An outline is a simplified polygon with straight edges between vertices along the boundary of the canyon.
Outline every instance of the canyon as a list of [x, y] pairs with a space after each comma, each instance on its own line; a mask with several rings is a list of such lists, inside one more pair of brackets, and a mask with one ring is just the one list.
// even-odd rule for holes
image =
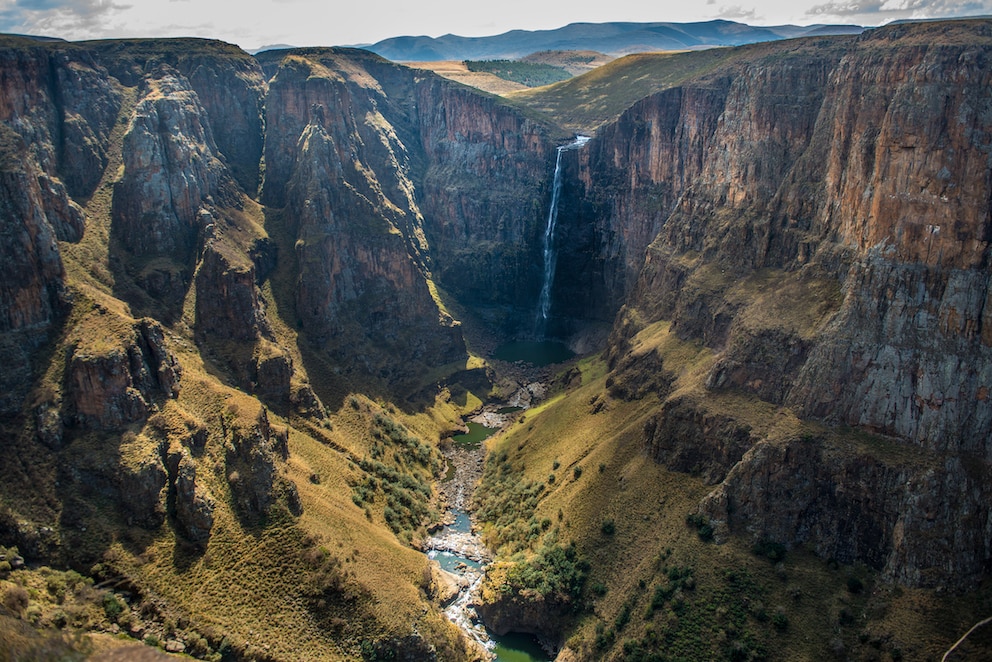
[[[505, 402], [531, 377], [490, 355], [504, 341], [552, 338], [566, 342], [581, 357], [542, 375], [551, 395], [514, 415], [491, 443], [474, 502], [477, 530], [495, 556], [479, 589], [477, 610], [495, 631], [532, 633], [561, 659], [765, 658], [933, 659], [987, 613], [992, 526], [992, 22], [975, 20], [894, 25], [857, 35], [819, 36], [705, 52], [623, 58], [610, 64], [619, 98], [648, 64], [687, 72], [599, 120], [577, 120], [586, 98], [496, 97], [354, 48], [310, 48], [249, 54], [221, 42], [189, 39], [66, 43], [0, 38], [0, 312], [1, 546], [28, 569], [0, 568], [4, 622], [31, 621], [39, 631], [115, 632], [205, 659], [473, 659], [484, 655], [443, 615], [446, 576], [419, 551], [447, 505], [437, 496], [450, 436], [487, 401]], [[89, 577], [71, 597], [18, 599], [18, 588], [59, 572]], [[83, 604], [97, 590], [109, 591], [94, 616]], [[978, 656], [992, 645], [980, 636], [970, 644]]]

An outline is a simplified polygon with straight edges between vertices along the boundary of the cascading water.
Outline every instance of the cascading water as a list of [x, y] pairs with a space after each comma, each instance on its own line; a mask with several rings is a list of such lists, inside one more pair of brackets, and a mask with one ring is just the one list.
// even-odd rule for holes
[[545, 336], [551, 308], [551, 290], [555, 271], [557, 255], [554, 242], [554, 236], [558, 213], [558, 203], [562, 185], [561, 178], [561, 164], [563, 152], [580, 148], [590, 141], [589, 137], [579, 135], [572, 143], [557, 147], [556, 160], [553, 181], [552, 195], [542, 244], [543, 254], [543, 275], [542, 286], [539, 297], [535, 325], [535, 334], [539, 339]]

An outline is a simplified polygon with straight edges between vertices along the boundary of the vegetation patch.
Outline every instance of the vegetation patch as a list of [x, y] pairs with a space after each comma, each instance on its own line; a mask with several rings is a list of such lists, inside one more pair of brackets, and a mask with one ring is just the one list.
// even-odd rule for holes
[[403, 534], [408, 543], [415, 533], [422, 534], [426, 526], [438, 520], [438, 511], [432, 507], [433, 493], [433, 477], [439, 474], [443, 462], [439, 452], [413, 435], [402, 425], [380, 412], [373, 415], [371, 432], [372, 440], [368, 456], [359, 461], [358, 466], [368, 475], [353, 487], [352, 500], [361, 508], [376, 501], [376, 494], [383, 494], [385, 503], [383, 513], [386, 523], [394, 533]]
[[565, 68], [541, 63], [508, 60], [466, 61], [465, 64], [469, 71], [476, 72], [490, 73], [500, 78], [523, 84], [530, 88], [538, 87], [569, 79], [572, 76]]

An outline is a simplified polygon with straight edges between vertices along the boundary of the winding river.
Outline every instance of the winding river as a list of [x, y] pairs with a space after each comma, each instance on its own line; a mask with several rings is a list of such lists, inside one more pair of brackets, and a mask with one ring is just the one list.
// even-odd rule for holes
[[456, 598], [444, 609], [448, 618], [462, 629], [468, 637], [488, 651], [497, 662], [545, 662], [551, 659], [532, 636], [513, 634], [498, 636], [491, 632], [481, 623], [473, 606], [484, 576], [485, 568], [492, 557], [474, 530], [467, 510], [471, 491], [480, 474], [485, 452], [482, 440], [497, 430], [474, 425], [467, 440], [455, 438], [455, 444], [445, 453], [450, 466], [454, 467], [454, 472], [442, 487], [449, 504], [448, 517], [450, 523], [439, 530], [426, 543], [427, 555], [453, 576], [460, 589]]

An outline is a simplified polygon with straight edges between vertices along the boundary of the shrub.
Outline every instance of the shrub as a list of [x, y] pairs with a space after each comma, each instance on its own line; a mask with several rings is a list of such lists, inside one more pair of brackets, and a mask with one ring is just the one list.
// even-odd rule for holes
[[714, 533], [713, 527], [705, 516], [697, 513], [692, 513], [687, 516], [686, 521], [687, 525], [695, 529], [701, 540], [708, 542], [712, 540]]
[[577, 465], [573, 469], [573, 475], [575, 480], [577, 480], [581, 477], [582, 473], [582, 467]]
[[758, 556], [764, 557], [774, 563], [779, 563], [786, 557], [786, 549], [784, 545], [767, 539], [762, 539], [754, 544], [751, 552]]
[[789, 625], [789, 621], [787, 617], [784, 612], [780, 611], [776, 611], [776, 613], [772, 616], [771, 620], [773, 625], [777, 630], [782, 631], [786, 630]]
[[631, 604], [628, 602], [623, 605], [614, 622], [615, 630], [618, 632], [622, 630], [629, 622], [631, 613]]
[[854, 594], [858, 594], [862, 592], [864, 588], [862, 581], [856, 577], [851, 576], [847, 580], [847, 589], [850, 593]]
[[615, 531], [615, 523], [613, 519], [607, 519], [602, 522], [601, 527], [601, 532], [605, 535], [610, 536], [614, 535]]
[[563, 604], [576, 604], [581, 594], [589, 568], [588, 562], [581, 558], [573, 543], [566, 547], [556, 544], [542, 546], [534, 557], [515, 566], [508, 574], [507, 581], [511, 590], [522, 591], [531, 590], [550, 600]]
[[27, 591], [23, 586], [17, 585], [11, 585], [6, 591], [4, 595], [3, 604], [8, 610], [16, 614], [19, 613], [27, 607], [29, 602], [29, 595]]

